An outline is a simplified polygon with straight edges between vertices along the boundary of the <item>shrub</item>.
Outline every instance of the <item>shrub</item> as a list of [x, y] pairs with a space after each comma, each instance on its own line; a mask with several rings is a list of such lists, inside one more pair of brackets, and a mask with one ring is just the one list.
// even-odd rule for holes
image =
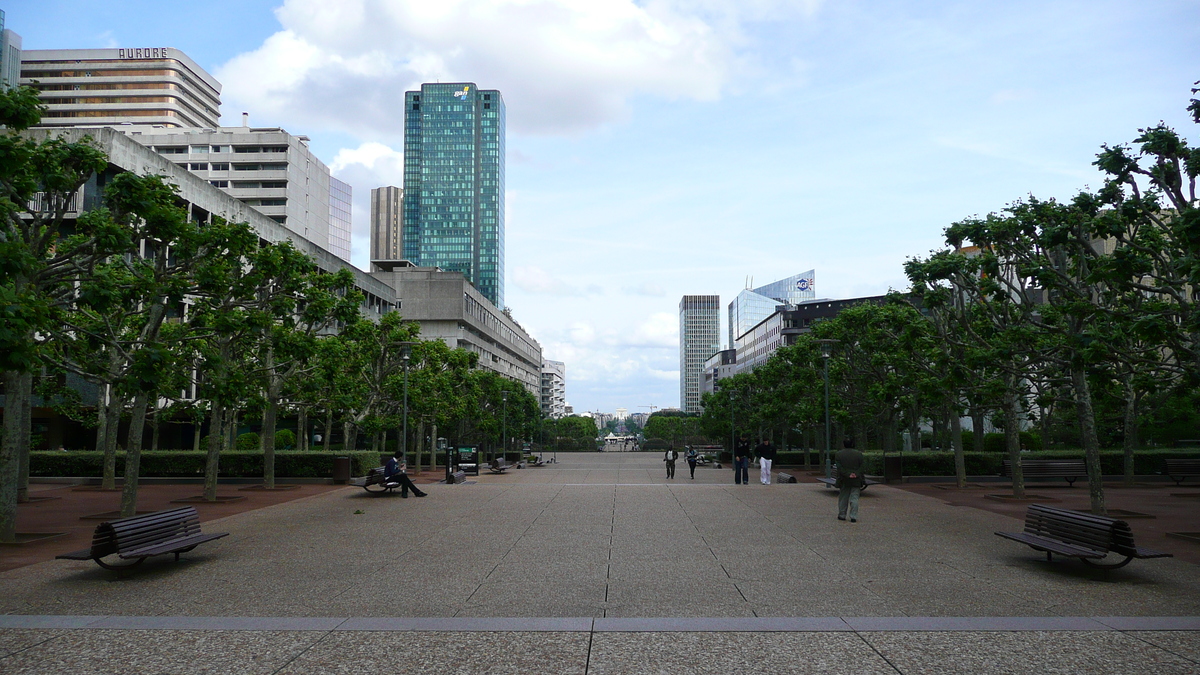
[[237, 437], [235, 445], [236, 449], [240, 451], [250, 451], [260, 449], [261, 442], [259, 435], [255, 432], [248, 432]]
[[276, 432], [274, 445], [277, 450], [285, 450], [295, 448], [296, 440], [295, 434], [291, 430], [283, 429]]
[[[953, 452], [923, 452], [903, 454], [903, 476], [951, 476], [955, 474]], [[1139, 475], [1154, 475], [1163, 473], [1165, 458], [1200, 459], [1200, 448], [1188, 449], [1140, 450], [1135, 455], [1135, 473]], [[982, 476], [999, 475], [1006, 454], [987, 452], [963, 452], [967, 475]], [[1123, 453], [1119, 450], [1106, 450], [1101, 452], [1101, 465], [1103, 474], [1111, 476], [1121, 475], [1123, 471]], [[1084, 459], [1083, 450], [1023, 452], [1022, 459]], [[883, 474], [883, 454], [878, 452], [865, 453], [865, 470], [872, 475]], [[899, 456], [893, 452], [889, 457]]]
[[[332, 477], [333, 456], [351, 456], [351, 470], [354, 476], [365, 475], [369, 469], [382, 465], [381, 456], [373, 452], [334, 453], [285, 451], [275, 453], [276, 475], [280, 477], [305, 478]], [[94, 451], [74, 451], [66, 452], [38, 451], [31, 453], [31, 475], [62, 477], [98, 477], [102, 475], [103, 452]], [[141, 456], [140, 475], [147, 477], [198, 477], [204, 475], [206, 452], [178, 451], [144, 451]], [[220, 454], [220, 477], [260, 477], [263, 473], [263, 453], [256, 451], [232, 451]], [[125, 453], [117, 453], [117, 476], [123, 476]]]

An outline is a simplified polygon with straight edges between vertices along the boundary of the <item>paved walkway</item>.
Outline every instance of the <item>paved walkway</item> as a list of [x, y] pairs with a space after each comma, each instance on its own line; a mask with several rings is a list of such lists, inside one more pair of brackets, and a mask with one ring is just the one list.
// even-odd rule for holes
[[994, 672], [1127, 672], [1194, 673], [1200, 668], [1200, 577], [1197, 566], [1174, 559], [1137, 561], [1106, 576], [1069, 561], [1047, 564], [1031, 549], [993, 536], [992, 531], [1020, 529], [1018, 520], [879, 485], [865, 492], [859, 524], [836, 521], [834, 492], [814, 484], [734, 486], [731, 471], [699, 468], [694, 482], [681, 461], [676, 480], [667, 482], [657, 454], [560, 455], [559, 464], [482, 477], [472, 486], [430, 486], [428, 499], [373, 498], [356, 489], [340, 490], [205, 523], [205, 529], [232, 533], [173, 562], [166, 556], [120, 578], [89, 563], [54, 561], [0, 573], [0, 629], [0, 672], [50, 672], [78, 668], [97, 653], [96, 672], [353, 672], [384, 668], [409, 672], [567, 673]]

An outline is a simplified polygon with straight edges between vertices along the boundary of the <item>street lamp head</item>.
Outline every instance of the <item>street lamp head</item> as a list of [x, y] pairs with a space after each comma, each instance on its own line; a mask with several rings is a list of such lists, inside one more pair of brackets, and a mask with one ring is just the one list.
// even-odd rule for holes
[[502, 399], [503, 401], [507, 401], [508, 397], [508, 392], [503, 390], [502, 395]]
[[815, 341], [820, 345], [821, 354], [824, 359], [831, 358], [833, 347], [841, 341], [834, 339], [819, 339]]

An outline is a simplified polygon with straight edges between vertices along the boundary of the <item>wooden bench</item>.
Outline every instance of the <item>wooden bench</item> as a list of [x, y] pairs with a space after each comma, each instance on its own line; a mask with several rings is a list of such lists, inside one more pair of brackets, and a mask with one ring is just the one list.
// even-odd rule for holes
[[377, 467], [370, 470], [366, 477], [353, 479], [350, 484], [355, 486], [362, 487], [368, 492], [374, 494], [381, 494], [390, 492], [401, 487], [399, 483], [395, 482], [389, 482], [386, 480], [385, 467]]
[[507, 469], [512, 468], [512, 465], [508, 464], [505, 458], [496, 458], [491, 463], [489, 467], [490, 473], [497, 474], [505, 473]]
[[[1024, 460], [1020, 460], [1024, 479], [1061, 478], [1065, 479], [1070, 487], [1080, 477], [1087, 476], [1086, 462], [1082, 460]], [[1011, 477], [1012, 473], [1011, 460], [1003, 460], [1001, 476]]]
[[[94, 533], [91, 548], [58, 555], [55, 559], [92, 560], [104, 569], [119, 570], [134, 567], [149, 557], [173, 553], [177, 562], [181, 553], [188, 552], [200, 544], [227, 536], [228, 533], [203, 534], [200, 530], [200, 525], [196, 508], [189, 506], [104, 522], [98, 525]], [[104, 558], [115, 554], [122, 560], [133, 560], [126, 564], [105, 563]]]
[[[817, 481], [825, 484], [827, 488], [837, 487], [836, 486], [838, 475], [838, 469], [836, 465], [833, 465], [831, 473], [831, 477], [818, 477]], [[862, 488], [863, 490], [872, 485], [880, 484], [880, 481], [871, 479], [864, 475], [864, 484]]]
[[1180, 486], [1184, 480], [1190, 477], [1200, 477], [1200, 459], [1165, 459], [1166, 474]]
[[[1035, 504], [1028, 507], [1023, 532], [995, 532], [996, 535], [1026, 544], [1039, 551], [1044, 551], [1050, 562], [1054, 553], [1078, 558], [1087, 565], [1104, 569], [1116, 569], [1125, 565], [1135, 558], [1151, 558], [1172, 557], [1172, 554], [1136, 547], [1130, 526], [1124, 521], [1111, 518]], [[1124, 561], [1113, 563], [1098, 563], [1111, 552], [1125, 557]]]

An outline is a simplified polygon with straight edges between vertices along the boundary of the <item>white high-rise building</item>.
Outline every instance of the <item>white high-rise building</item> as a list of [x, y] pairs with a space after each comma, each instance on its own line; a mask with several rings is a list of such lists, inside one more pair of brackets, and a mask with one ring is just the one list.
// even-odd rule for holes
[[129, 128], [117, 126], [132, 138], [162, 155], [322, 248], [345, 260], [350, 256], [350, 186], [331, 177], [329, 168], [310, 151], [308, 136], [291, 134], [280, 128], [235, 127], [174, 129], [158, 128]]
[[39, 126], [50, 127], [134, 125], [169, 127], [218, 127], [221, 84], [180, 50], [166, 47], [142, 48], [27, 50], [21, 52], [20, 84], [38, 88], [40, 98], [48, 107]]
[[565, 385], [565, 362], [544, 359], [541, 371], [541, 408], [544, 416], [557, 419], [566, 416]]
[[680, 408], [687, 413], [697, 413], [701, 411], [700, 400], [704, 363], [720, 349], [720, 299], [718, 295], [684, 295], [679, 304], [680, 327]]

